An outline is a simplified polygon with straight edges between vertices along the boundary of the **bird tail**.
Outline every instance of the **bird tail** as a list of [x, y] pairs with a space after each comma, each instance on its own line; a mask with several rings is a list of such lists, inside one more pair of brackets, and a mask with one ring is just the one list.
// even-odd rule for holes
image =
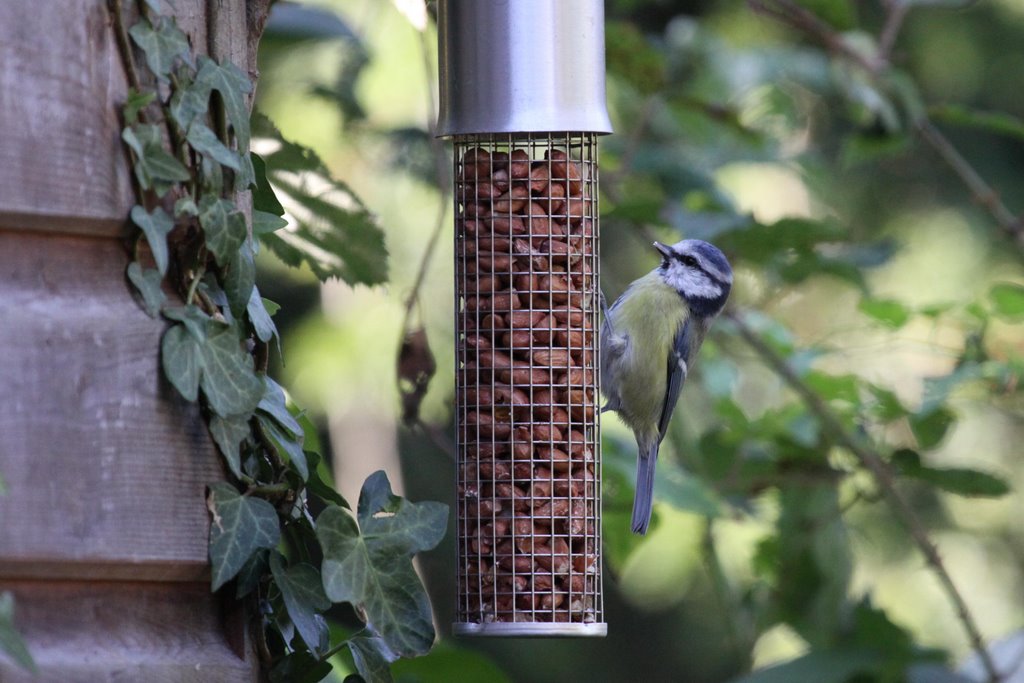
[[636, 489], [632, 514], [632, 531], [637, 534], [644, 535], [647, 531], [651, 516], [656, 459], [658, 455], [659, 445], [657, 440], [650, 446], [639, 445], [637, 468]]

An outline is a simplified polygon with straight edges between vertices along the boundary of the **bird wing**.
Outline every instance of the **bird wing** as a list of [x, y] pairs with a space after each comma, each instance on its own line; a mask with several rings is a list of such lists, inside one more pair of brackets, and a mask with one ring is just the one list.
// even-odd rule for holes
[[693, 341], [693, 336], [696, 332], [696, 324], [692, 321], [692, 317], [688, 316], [675, 335], [672, 349], [669, 354], [667, 364], [667, 386], [659, 424], [660, 439], [664, 439], [667, 432], [668, 425], [677, 402], [687, 375]]

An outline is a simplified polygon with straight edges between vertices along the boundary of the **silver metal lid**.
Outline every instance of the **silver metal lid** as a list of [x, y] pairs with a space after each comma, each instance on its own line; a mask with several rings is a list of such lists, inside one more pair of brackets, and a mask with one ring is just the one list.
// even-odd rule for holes
[[440, 107], [437, 134], [441, 136], [483, 133], [525, 133], [563, 131], [612, 133], [605, 96], [604, 0], [438, 0]]

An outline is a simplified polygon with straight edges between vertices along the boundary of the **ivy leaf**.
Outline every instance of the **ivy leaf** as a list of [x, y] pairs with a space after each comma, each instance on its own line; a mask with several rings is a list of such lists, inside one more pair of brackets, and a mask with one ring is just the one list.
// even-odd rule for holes
[[202, 371], [200, 385], [213, 412], [224, 417], [235, 415], [247, 415], [252, 413], [263, 395], [263, 383], [255, 373], [252, 356], [241, 348], [236, 331], [233, 326], [217, 324], [215, 331], [207, 331], [207, 343], [201, 346]]
[[183, 323], [191, 335], [200, 343], [205, 343], [206, 339], [206, 331], [213, 320], [197, 306], [190, 304], [191, 305], [168, 308], [163, 311], [164, 316], [170, 319]]
[[187, 181], [192, 177], [184, 165], [164, 148], [160, 131], [157, 126], [137, 124], [123, 130], [122, 139], [135, 153], [137, 158], [133, 168], [136, 176], [143, 189], [154, 189], [161, 198], [170, 187], [170, 183]]
[[199, 120], [193, 120], [188, 128], [187, 141], [197, 151], [208, 156], [222, 165], [237, 171], [241, 169], [239, 155], [224, 145], [213, 131]]
[[149, 244], [161, 276], [165, 275], [168, 266], [169, 256], [167, 241], [167, 235], [174, 229], [174, 221], [162, 208], [156, 207], [152, 213], [147, 213], [143, 206], [137, 205], [131, 209], [130, 215], [133, 221], [144, 233]]
[[131, 125], [138, 123], [138, 114], [155, 100], [157, 94], [153, 91], [139, 91], [130, 87], [123, 107], [123, 111], [125, 122]]
[[335, 505], [327, 507], [317, 520], [317, 534], [324, 552], [322, 571], [326, 595], [334, 602], [351, 602], [364, 611], [373, 627], [395, 653], [401, 656], [415, 656], [429, 651], [434, 638], [431, 610], [426, 593], [412, 566], [411, 555], [435, 547], [445, 535], [448, 507], [434, 502], [414, 503], [392, 494], [386, 475], [379, 471], [369, 477], [362, 488], [358, 509], [359, 525], [349, 513]]
[[968, 468], [936, 468], [923, 465], [919, 454], [909, 449], [900, 449], [893, 453], [892, 462], [901, 475], [928, 483], [947, 492], [968, 497], [1000, 497], [1010, 492], [1011, 488], [1005, 480], [992, 474]]
[[347, 641], [356, 669], [367, 683], [392, 683], [393, 679], [390, 669], [390, 663], [396, 658], [382, 638], [356, 635], [352, 637]]
[[246, 239], [242, 244], [229, 264], [223, 278], [223, 285], [233, 317], [240, 319], [247, 308], [255, 287], [255, 264], [251, 241]]
[[192, 64], [191, 51], [187, 37], [177, 26], [175, 22], [162, 16], [155, 27], [146, 19], [142, 19], [128, 30], [133, 40], [144, 52], [149, 69], [162, 80], [167, 80], [176, 59], [180, 58], [188, 64]]
[[269, 674], [270, 683], [320, 683], [328, 677], [334, 667], [327, 661], [322, 661], [306, 650], [298, 650], [286, 655], [276, 662]]
[[278, 383], [268, 376], [264, 376], [265, 391], [256, 409], [271, 417], [293, 437], [301, 437], [304, 433], [298, 422], [287, 408], [287, 403], [283, 388]]
[[276, 511], [269, 502], [254, 496], [243, 496], [231, 484], [220, 482], [210, 484], [207, 505], [212, 517], [209, 552], [212, 569], [212, 590], [216, 591], [239, 572], [250, 557], [261, 548], [274, 548], [280, 539], [280, 529]]
[[904, 305], [897, 300], [867, 299], [862, 299], [857, 307], [862, 312], [885, 326], [895, 330], [906, 324], [910, 317], [910, 313]]
[[210, 420], [209, 427], [212, 435], [231, 471], [237, 477], [241, 478], [241, 460], [239, 448], [241, 443], [250, 433], [248, 418], [244, 416], [223, 417], [219, 415], [213, 415]]
[[218, 265], [224, 267], [234, 258], [247, 237], [247, 229], [244, 215], [236, 207], [234, 203], [211, 194], [203, 194], [199, 206], [199, 220], [205, 234], [207, 247], [217, 260]]
[[27, 671], [33, 674], [38, 674], [38, 669], [22, 638], [14, 626], [14, 613], [15, 607], [13, 595], [8, 591], [0, 592], [0, 651], [10, 657], [14, 662]]
[[176, 217], [187, 216], [194, 217], [198, 216], [199, 210], [194, 200], [189, 196], [185, 196], [175, 201], [174, 214]]
[[162, 277], [159, 271], [152, 269], [145, 269], [137, 262], [133, 261], [127, 268], [127, 276], [142, 297], [146, 312], [152, 317], [156, 317], [167, 298], [162, 289]]
[[259, 293], [258, 287], [254, 286], [246, 309], [249, 320], [258, 339], [263, 342], [267, 342], [273, 337], [278, 337], [278, 331], [272, 319], [271, 314], [267, 309], [266, 300], [261, 297]]
[[244, 564], [236, 576], [236, 599], [241, 599], [257, 588], [263, 577], [267, 572], [269, 551], [265, 549], [259, 549]]
[[305, 482], [309, 477], [309, 468], [302, 446], [302, 435], [294, 436], [288, 434], [272, 419], [263, 414], [258, 413], [257, 418], [266, 435], [283, 454], [287, 456], [293, 467]]
[[169, 109], [171, 116], [183, 130], [189, 130], [193, 122], [207, 113], [209, 106], [210, 89], [202, 84], [198, 84], [191, 78], [183, 74], [179, 74], [181, 86], [174, 91], [169, 103]]
[[200, 91], [204, 89], [208, 93], [215, 90], [220, 93], [226, 115], [232, 127], [239, 149], [248, 149], [250, 138], [249, 118], [250, 114], [244, 95], [252, 92], [252, 85], [247, 76], [237, 67], [227, 60], [224, 64], [218, 64], [213, 60], [200, 55], [199, 60], [199, 69], [195, 79], [195, 85]]
[[996, 314], [1008, 320], [1017, 321], [1024, 319], [1024, 286], [1014, 283], [998, 283], [992, 287], [989, 293]]
[[349, 503], [329, 484], [322, 479], [319, 471], [321, 458], [319, 454], [313, 451], [306, 450], [305, 453], [310, 472], [310, 476], [307, 482], [307, 489], [325, 502], [334, 504], [342, 507], [351, 510]]
[[282, 565], [283, 556], [278, 552], [273, 550], [270, 554], [270, 568], [275, 582], [282, 595], [288, 614], [303, 640], [312, 652], [319, 655], [319, 646], [327, 624], [319, 614], [332, 606], [324, 591], [320, 572], [310, 564], [298, 563], [286, 568]]
[[203, 359], [200, 343], [188, 332], [184, 325], [171, 326], [164, 334], [161, 344], [161, 361], [165, 376], [186, 400], [193, 402], [197, 400]]

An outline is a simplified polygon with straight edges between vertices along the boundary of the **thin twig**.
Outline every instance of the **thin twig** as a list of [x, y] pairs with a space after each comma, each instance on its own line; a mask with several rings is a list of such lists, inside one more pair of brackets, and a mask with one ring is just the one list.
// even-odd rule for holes
[[1001, 199], [998, 192], [989, 185], [953, 145], [926, 117], [917, 124], [917, 129], [922, 138], [937, 152], [968, 188], [974, 201], [986, 209], [1008, 237], [1015, 240], [1019, 245], [1024, 246], [1024, 223], [1008, 209]]
[[880, 62], [867, 59], [865, 55], [851, 47], [830, 25], [820, 19], [811, 11], [790, 0], [748, 0], [748, 5], [756, 12], [774, 19], [814, 38], [821, 42], [829, 52], [840, 55], [845, 59], [857, 64], [870, 73], [875, 74], [880, 70]]
[[892, 52], [904, 21], [911, 7], [909, 3], [899, 0], [886, 0], [886, 18], [881, 31], [878, 43], [878, 65], [888, 65], [891, 61]]
[[724, 315], [735, 324], [740, 336], [762, 359], [802, 400], [834, 443], [850, 451], [873, 476], [881, 491], [936, 575], [953, 606], [972, 646], [986, 671], [990, 683], [997, 683], [1002, 679], [987, 649], [974, 619], [964, 599], [954, 583], [942, 560], [937, 548], [930, 538], [921, 520], [896, 486], [894, 473], [879, 453], [864, 445], [861, 440], [848, 432], [823, 399], [802, 380], [785, 359], [767, 344], [736, 313], [728, 312]]

